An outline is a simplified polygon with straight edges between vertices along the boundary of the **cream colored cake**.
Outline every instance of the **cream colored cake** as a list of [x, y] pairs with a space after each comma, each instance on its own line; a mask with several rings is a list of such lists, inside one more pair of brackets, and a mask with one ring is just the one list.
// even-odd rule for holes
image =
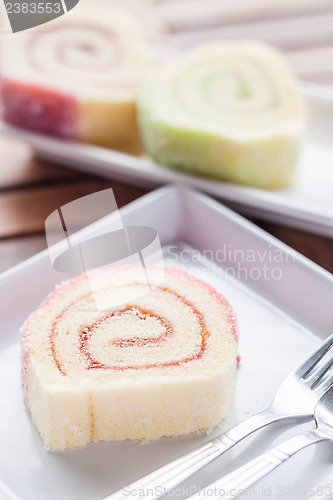
[[0, 46], [1, 54], [1, 93], [3, 108], [2, 112], [4, 120], [17, 126], [69, 139], [83, 141], [136, 153], [141, 151], [136, 116], [136, 91], [148, 64], [143, 39], [138, 25], [132, 17], [114, 9], [99, 5], [98, 8], [84, 7], [80, 5], [68, 13], [42, 26], [15, 36], [11, 35], [2, 37]]
[[[133, 266], [94, 271], [88, 280], [86, 274], [61, 284], [27, 320], [22, 328], [22, 365], [25, 399], [33, 420], [47, 448], [62, 449], [85, 445], [91, 441], [128, 439], [144, 441], [154, 440], [163, 436], [176, 436], [212, 428], [227, 415], [232, 398], [234, 377], [237, 361], [237, 333], [232, 309], [226, 300], [208, 285], [186, 274], [171, 269], [149, 268], [149, 286], [143, 268]], [[95, 311], [91, 288], [104, 291], [110, 307], [107, 311]]]

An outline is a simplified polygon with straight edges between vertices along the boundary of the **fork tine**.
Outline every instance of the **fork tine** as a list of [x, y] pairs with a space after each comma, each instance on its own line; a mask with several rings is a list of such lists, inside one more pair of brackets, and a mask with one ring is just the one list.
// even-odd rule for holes
[[310, 388], [313, 389], [317, 387], [318, 386], [325, 375], [330, 369], [333, 365], [333, 361], [332, 356], [329, 361], [322, 367], [319, 369], [315, 370], [313, 374], [312, 374], [307, 378], [305, 382], [309, 385], [310, 383]]
[[314, 390], [319, 392], [321, 394], [327, 391], [333, 384], [333, 373], [332, 375], [323, 381], [317, 386], [316, 386]]
[[307, 378], [312, 370], [329, 350], [333, 344], [333, 332], [320, 347], [295, 371], [295, 374], [304, 380]]

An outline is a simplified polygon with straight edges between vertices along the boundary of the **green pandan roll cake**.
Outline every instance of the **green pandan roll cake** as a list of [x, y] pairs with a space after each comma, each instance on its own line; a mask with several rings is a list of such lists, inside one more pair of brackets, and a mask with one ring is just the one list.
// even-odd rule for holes
[[296, 168], [305, 121], [304, 105], [295, 81], [283, 57], [273, 48], [265, 44], [254, 42], [219, 42], [201, 46], [150, 73], [142, 87], [139, 98], [139, 116], [142, 135], [147, 153], [158, 162], [168, 166], [237, 183], [263, 188], [279, 188], [287, 185], [292, 181]]

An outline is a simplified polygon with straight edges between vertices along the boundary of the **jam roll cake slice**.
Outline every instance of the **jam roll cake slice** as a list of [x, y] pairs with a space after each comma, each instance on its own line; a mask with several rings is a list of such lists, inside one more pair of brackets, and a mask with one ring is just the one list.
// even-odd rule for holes
[[[83, 445], [91, 441], [128, 439], [144, 441], [154, 440], [163, 436], [176, 436], [212, 428], [227, 415], [232, 398], [234, 378], [237, 361], [237, 333], [232, 309], [224, 297], [204, 283], [186, 274], [171, 269], [149, 268], [149, 287], [142, 267], [130, 266], [94, 271], [88, 278], [82, 275], [57, 287], [41, 306], [30, 315], [22, 329], [22, 367], [25, 398], [33, 420], [41, 435], [47, 448], [62, 449]], [[109, 304], [123, 304], [98, 313], [93, 306], [94, 302], [90, 287], [92, 279], [95, 289], [104, 290]]]
[[150, 74], [144, 83], [139, 99], [139, 115], [145, 147], [150, 155], [157, 161], [168, 166], [261, 188], [278, 188], [290, 183], [294, 175], [304, 123], [304, 107], [296, 84], [283, 57], [270, 46], [253, 42], [218, 42], [201, 46], [181, 56]]
[[98, 9], [78, 8], [42, 27], [14, 36], [3, 36], [1, 42], [1, 88], [4, 120], [14, 125], [60, 137], [83, 141], [136, 153], [140, 151], [140, 144], [136, 121], [136, 91], [147, 65], [143, 41], [136, 22], [128, 15], [100, 5]]

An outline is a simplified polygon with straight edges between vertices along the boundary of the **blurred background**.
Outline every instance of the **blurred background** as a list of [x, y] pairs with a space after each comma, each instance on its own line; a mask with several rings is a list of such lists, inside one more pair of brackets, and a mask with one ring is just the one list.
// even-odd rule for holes
[[222, 0], [124, 0], [121, 4], [125, 4], [139, 15], [151, 29], [150, 36], [167, 45], [183, 49], [188, 48], [197, 43], [217, 39], [254, 39], [272, 43], [284, 52], [297, 75], [303, 79], [333, 86], [333, 2], [329, 0], [238, 0], [234, 1]]
[[[333, 0], [121, 0], [100, 0], [105, 3], [116, 4], [131, 11], [142, 24], [149, 41], [156, 44], [182, 50], [201, 42], [217, 39], [254, 39], [269, 42], [282, 50], [289, 61], [295, 73], [300, 79], [324, 85], [330, 89], [333, 85]], [[107, 187], [113, 187], [119, 207], [144, 194], [147, 190], [77, 172], [36, 159], [28, 146], [0, 135], [0, 272], [35, 253], [45, 247], [44, 222], [47, 216], [59, 206], [76, 198]], [[331, 271], [333, 270], [333, 255], [332, 240], [260, 221], [256, 218], [255, 222]], [[8, 36], [3, 31], [2, 36]]]

